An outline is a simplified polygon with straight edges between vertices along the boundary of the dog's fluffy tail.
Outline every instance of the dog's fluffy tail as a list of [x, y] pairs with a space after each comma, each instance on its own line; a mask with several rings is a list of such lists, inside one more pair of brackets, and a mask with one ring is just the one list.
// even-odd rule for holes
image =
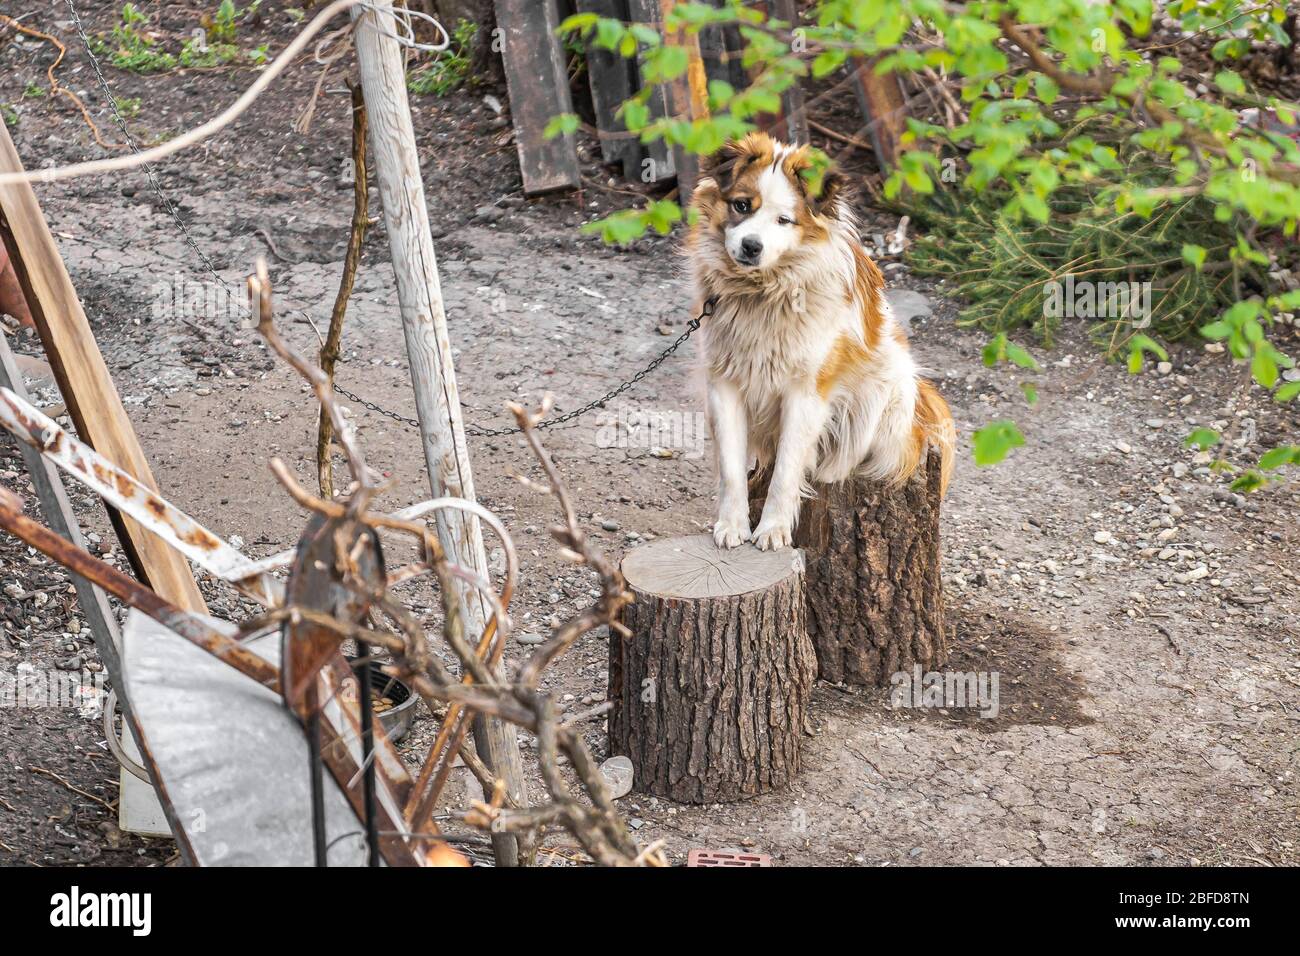
[[917, 466], [925, 452], [927, 446], [936, 448], [941, 453], [941, 495], [946, 493], [954, 468], [956, 444], [956, 429], [949, 407], [937, 390], [927, 381], [921, 379], [918, 383], [918, 391], [913, 432]]

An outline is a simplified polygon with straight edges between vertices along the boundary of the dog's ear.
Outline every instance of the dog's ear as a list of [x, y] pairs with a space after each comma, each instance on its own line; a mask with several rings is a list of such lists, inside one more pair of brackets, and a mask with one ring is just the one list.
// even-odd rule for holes
[[845, 200], [850, 186], [848, 178], [832, 166], [825, 156], [815, 157], [804, 153], [798, 160], [796, 174], [809, 210], [815, 215], [833, 218], [837, 216], [841, 202]]
[[741, 140], [729, 142], [701, 163], [701, 170], [704, 175], [713, 178], [723, 192], [729, 190], [739, 176], [751, 163], [766, 164], [771, 162], [776, 146], [771, 137], [761, 132], [750, 132]]
[[822, 172], [819, 190], [815, 196], [809, 190], [808, 197], [809, 206], [815, 214], [834, 218], [837, 214], [841, 203], [848, 201], [851, 185], [848, 177], [834, 168], [827, 168]]
[[717, 183], [720, 190], [726, 191], [734, 181], [736, 166], [743, 154], [740, 144], [733, 141], [726, 144], [719, 150], [713, 154], [701, 160], [701, 175], [711, 178]]

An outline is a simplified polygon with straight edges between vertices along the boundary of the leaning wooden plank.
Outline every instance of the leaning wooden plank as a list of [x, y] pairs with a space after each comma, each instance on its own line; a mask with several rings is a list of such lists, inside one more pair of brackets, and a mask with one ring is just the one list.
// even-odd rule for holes
[[896, 74], [881, 75], [875, 72], [877, 57], [869, 59], [860, 58], [850, 61], [849, 67], [853, 72], [853, 84], [864, 120], [882, 172], [886, 172], [896, 165], [901, 152], [901, 137], [906, 130], [907, 104]]
[[[708, 104], [707, 77], [697, 35], [684, 30], [664, 31], [664, 44], [685, 49], [687, 56], [687, 72], [666, 85], [673, 115], [694, 121], [707, 118], [709, 114]], [[689, 201], [699, 174], [699, 161], [698, 156], [677, 145], [673, 151], [679, 186], [678, 194], [683, 208]], [[666, 23], [678, 0], [659, 0], [661, 23]]]
[[556, 115], [573, 112], [562, 47], [555, 31], [558, 25], [554, 4], [548, 0], [496, 0], [495, 5], [498, 28], [502, 31], [504, 46], [502, 52], [524, 193], [532, 195], [579, 187], [580, 181], [575, 141], [572, 133], [546, 140], [544, 132], [547, 125]]
[[[805, 144], [809, 143], [809, 132], [802, 86], [797, 82], [782, 93], [782, 114], [779, 121], [772, 130], [773, 135], [792, 143]], [[770, 16], [794, 26], [798, 23], [798, 13], [794, 0], [769, 0]]]
[[[704, 27], [699, 34], [699, 42], [708, 80], [719, 80], [727, 83], [737, 90], [743, 89], [748, 84], [748, 78], [743, 66], [743, 43], [738, 26], [734, 24], [715, 24]], [[726, 6], [728, 0], [707, 0], [712, 7], [719, 8]]]
[[[670, 179], [677, 173], [674, 154], [661, 138], [646, 144], [647, 158], [640, 178], [645, 182], [657, 182]], [[661, 31], [661, 13], [659, 0], [629, 0], [629, 16], [631, 21], [648, 25]], [[658, 85], [649, 93], [648, 106], [652, 121], [673, 114], [669, 90], [665, 85]], [[638, 71], [638, 86], [642, 80]]]
[[[140, 612], [132, 610], [122, 631], [125, 684], [149, 743], [149, 754], [159, 777], [179, 845], [191, 864], [233, 866], [312, 866], [314, 859], [307, 741], [300, 724], [285, 707], [280, 695], [254, 682]], [[367, 857], [360, 822], [335, 778], [325, 776], [325, 802], [329, 866], [365, 866]], [[278, 638], [269, 635], [246, 645], [266, 660], [278, 664]], [[428, 841], [435, 863], [464, 863], [443, 844]], [[210, 622], [223, 631], [234, 632], [232, 625]]]
[[[600, 142], [603, 162], [608, 165], [622, 165], [624, 179], [633, 180], [639, 178], [642, 149], [637, 136], [628, 133], [624, 124], [617, 114], [620, 107], [636, 90], [635, 61], [588, 41], [585, 49], [592, 101]], [[594, 13], [602, 17], [624, 21], [628, 19], [627, 0], [576, 0], [576, 9], [582, 13]]]
[[[153, 490], [157, 485], [115, 388], [66, 269], [32, 188], [26, 182], [0, 187], [0, 236], [6, 246], [67, 408], [83, 440]], [[109, 510], [123, 548], [137, 575], [160, 595], [185, 609], [201, 611], [206, 607], [185, 559], [132, 520]], [[22, 172], [22, 163], [7, 132], [0, 123], [0, 172]]]

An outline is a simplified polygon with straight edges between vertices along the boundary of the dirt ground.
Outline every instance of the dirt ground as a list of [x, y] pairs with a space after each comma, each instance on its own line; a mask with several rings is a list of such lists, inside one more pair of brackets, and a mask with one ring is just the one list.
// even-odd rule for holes
[[[890, 286], [929, 298], [912, 325], [912, 345], [951, 403], [962, 435], [959, 470], [944, 508], [944, 580], [954, 633], [952, 669], [1000, 674], [999, 716], [985, 721], [967, 712], [891, 708], [888, 691], [817, 685], [801, 775], [791, 790], [737, 805], [688, 807], [631, 793], [620, 802], [642, 842], [662, 838], [674, 863], [692, 848], [754, 848], [781, 865], [1294, 864], [1300, 861], [1297, 774], [1300, 704], [1297, 485], [1293, 480], [1242, 498], [1181, 440], [1197, 424], [1223, 429], [1228, 460], [1247, 465], [1300, 426], [1296, 413], [1271, 404], [1225, 356], [1194, 344], [1176, 348], [1169, 369], [1133, 375], [1101, 358], [1081, 328], [1066, 329], [1055, 350], [1037, 348], [1039, 405], [1026, 408], [1018, 374], [980, 364], [984, 334], [955, 326], [956, 305], [885, 255]], [[480, 425], [505, 424], [504, 401], [555, 392], [561, 413], [596, 397], [644, 365], [685, 327], [690, 299], [673, 236], [614, 251], [578, 234], [579, 224], [632, 201], [583, 148], [585, 189], [574, 195], [524, 200], [508, 118], [496, 114], [482, 88], [413, 102], [465, 419]], [[170, 289], [216, 288], [140, 172], [38, 187], [44, 209], [165, 496], [258, 558], [293, 545], [305, 521], [266, 469], [276, 454], [312, 485], [315, 411], [300, 382], [234, 321], [207, 308], [185, 321], [164, 308]], [[268, 256], [287, 334], [304, 350], [315, 346], [314, 329], [291, 310], [305, 309], [323, 329], [341, 270], [352, 192], [340, 176], [348, 149], [347, 98], [329, 80], [307, 136], [291, 129], [320, 69], [307, 61], [226, 131], [157, 169], [199, 247], [236, 289], [258, 256]], [[609, 408], [546, 435], [594, 534], [616, 554], [653, 537], [704, 531], [711, 520], [713, 478], [687, 348]], [[116, 768], [94, 713], [67, 708], [0, 709], [0, 864], [159, 864], [176, 856], [172, 842], [124, 835], [115, 828]], [[583, 604], [593, 582], [558, 559], [547, 536], [552, 504], [512, 480], [533, 463], [516, 438], [470, 439], [479, 497], [505, 519], [520, 546], [523, 578], [515, 626], [525, 640]], [[99, 665], [64, 574], [10, 539], [0, 541], [0, 672], [63, 667], [89, 681]], [[403, 416], [414, 414], [383, 228], [374, 230], [348, 318], [339, 382]], [[29, 168], [105, 155], [68, 102], [23, 94], [43, 80], [50, 47], [0, 33], [0, 100], [16, 117], [10, 131]], [[254, 73], [218, 69], [144, 78], [110, 69], [116, 96], [141, 99], [129, 125], [146, 142], [192, 127], [235, 98]], [[409, 427], [356, 406], [350, 408], [372, 462], [399, 482], [386, 502], [395, 508], [428, 495], [418, 438]], [[118, 141], [61, 3], [3, 1], [2, 7], [70, 45], [60, 76], [83, 97], [107, 139]], [[548, 688], [568, 706], [584, 709], [605, 696], [606, 638], [592, 633], [553, 672]], [[1001, 465], [977, 470], [969, 454], [970, 431], [998, 418], [1016, 418], [1028, 440]], [[101, 511], [79, 490], [74, 497], [98, 549], [112, 556], [116, 544]], [[0, 437], [0, 482], [33, 500], [17, 449]], [[271, 2], [255, 41], [283, 44], [294, 24]], [[198, 20], [198, 4], [167, 3], [161, 28], [177, 36]], [[90, 29], [108, 30], [116, 4], [81, 0]], [[204, 585], [215, 614], [242, 614], [230, 592]], [[891, 218], [864, 207], [868, 235], [894, 228]], [[624, 427], [638, 415], [664, 415], [663, 432]], [[428, 744], [434, 720], [424, 714], [407, 748]], [[412, 609], [431, 616], [434, 596], [414, 590]], [[587, 736], [597, 755], [607, 756], [599, 719]], [[28, 386], [53, 403], [37, 363]], [[16, 351], [39, 355], [31, 335], [16, 336]]]

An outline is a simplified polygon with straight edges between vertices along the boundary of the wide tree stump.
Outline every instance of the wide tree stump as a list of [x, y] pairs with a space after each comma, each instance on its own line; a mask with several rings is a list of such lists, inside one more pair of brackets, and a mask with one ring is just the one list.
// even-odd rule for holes
[[625, 638], [611, 631], [609, 675], [609, 753], [631, 758], [637, 790], [685, 803], [727, 802], [755, 796], [786, 786], [798, 771], [807, 703], [815, 676], [816, 658], [806, 632], [802, 556], [799, 551], [761, 552], [749, 545], [734, 550], [719, 550], [707, 534], [656, 541], [632, 551], [623, 561], [622, 572], [636, 600], [624, 609], [622, 621], [633, 635]]
[[[879, 482], [859, 478], [832, 485], [814, 484], [814, 496], [804, 501], [795, 535], [795, 546], [805, 551], [808, 631], [816, 650], [821, 680], [871, 686], [889, 686], [891, 676], [919, 664], [926, 671], [942, 665], [948, 657], [941, 573], [940, 542], [940, 458], [933, 452], [908, 483], [893, 490]], [[766, 478], [759, 476], [751, 482], [751, 522], [757, 522], [766, 492]]]

